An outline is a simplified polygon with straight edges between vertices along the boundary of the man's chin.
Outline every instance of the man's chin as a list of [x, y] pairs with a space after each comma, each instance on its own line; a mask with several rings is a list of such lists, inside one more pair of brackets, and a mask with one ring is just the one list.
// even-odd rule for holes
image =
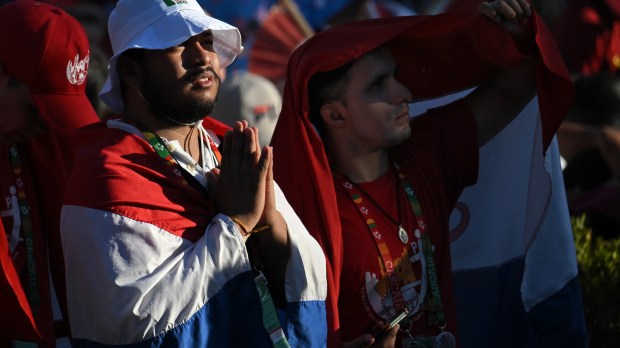
[[391, 147], [400, 145], [401, 144], [407, 140], [411, 135], [411, 130], [409, 126], [407, 126], [407, 127], [403, 129], [396, 135], [392, 139]]

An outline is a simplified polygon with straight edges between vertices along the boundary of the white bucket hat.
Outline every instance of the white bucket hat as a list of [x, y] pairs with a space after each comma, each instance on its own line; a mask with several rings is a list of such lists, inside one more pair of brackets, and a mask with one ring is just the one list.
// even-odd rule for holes
[[120, 81], [116, 69], [116, 64], [119, 56], [127, 50], [136, 48], [149, 49], [164, 49], [181, 44], [188, 39], [210, 29], [214, 38], [214, 49], [218, 56], [222, 68], [228, 66], [243, 49], [241, 42], [241, 36], [237, 28], [207, 15], [199, 4], [194, 0], [120, 0], [110, 15], [108, 23], [108, 29], [113, 51], [109, 64], [109, 75], [100, 93], [101, 98], [114, 112], [123, 112], [123, 103], [120, 88]]

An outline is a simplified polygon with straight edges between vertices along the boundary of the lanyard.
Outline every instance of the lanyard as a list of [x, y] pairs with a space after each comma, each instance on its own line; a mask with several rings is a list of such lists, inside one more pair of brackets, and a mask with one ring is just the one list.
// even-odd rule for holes
[[17, 145], [13, 144], [10, 148], [10, 157], [15, 178], [16, 188], [19, 208], [26, 249], [27, 271], [27, 287], [26, 292], [33, 314], [36, 316], [38, 308], [40, 304], [40, 298], [38, 290], [38, 276], [36, 268], [35, 252], [34, 247], [34, 238], [30, 208], [25, 190], [25, 182], [23, 176], [23, 171], [22, 162], [18, 152]]
[[[161, 138], [155, 134], [150, 132], [143, 132], [143, 134], [156, 153], [170, 166], [179, 166], [173, 170], [177, 177], [183, 185], [190, 185], [208, 197], [208, 193], [204, 186], [194, 177], [181, 166], [174, 158], [167, 147], [163, 142]], [[211, 139], [209, 137], [209, 143], [213, 144], [212, 149], [214, 155], [218, 160], [218, 164], [221, 157], [219, 151]]]
[[[427, 263], [429, 279], [433, 299], [425, 299], [426, 304], [422, 308], [429, 311], [429, 320], [432, 325], [437, 326], [441, 328], [445, 327], [445, 319], [442, 308], [436, 268], [434, 262], [431, 242], [427, 232], [422, 213], [420, 204], [415, 192], [398, 165], [394, 161], [394, 166], [397, 172], [398, 177], [408, 198], [418, 228], [420, 232], [423, 245], [423, 253]], [[389, 283], [389, 289], [392, 296], [397, 312], [407, 309], [400, 287], [400, 283], [397, 275], [394, 270], [394, 263], [388, 247], [377, 225], [376, 221], [369, 215], [370, 211], [369, 206], [363, 198], [359, 189], [345, 177], [343, 186], [357, 207], [360, 214], [366, 223], [379, 252], [387, 274]]]
[[443, 329], [445, 326], [445, 317], [443, 311], [436, 266], [434, 262], [432, 247], [429, 235], [426, 232], [426, 226], [424, 222], [420, 204], [413, 188], [396, 162], [393, 163], [398, 173], [399, 178], [407, 195], [419, 229], [422, 235], [423, 247], [423, 252], [426, 260], [429, 277], [429, 281], [432, 293], [432, 299], [426, 303], [426, 308], [429, 312], [429, 320], [433, 326], [437, 326]]

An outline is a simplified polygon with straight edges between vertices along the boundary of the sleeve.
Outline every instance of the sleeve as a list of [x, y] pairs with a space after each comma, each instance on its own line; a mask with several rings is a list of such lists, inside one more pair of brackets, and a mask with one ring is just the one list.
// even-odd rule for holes
[[[424, 114], [415, 118], [411, 122], [412, 134], [406, 142], [399, 146], [396, 152], [397, 157], [407, 172], [421, 175], [418, 171], [423, 170], [441, 181], [441, 188], [445, 190], [451, 208], [464, 188], [475, 183], [477, 179], [478, 170], [479, 152], [476, 123], [470, 104], [465, 99], [459, 99], [446, 105], [430, 109]], [[425, 165], [419, 167], [420, 163]]]

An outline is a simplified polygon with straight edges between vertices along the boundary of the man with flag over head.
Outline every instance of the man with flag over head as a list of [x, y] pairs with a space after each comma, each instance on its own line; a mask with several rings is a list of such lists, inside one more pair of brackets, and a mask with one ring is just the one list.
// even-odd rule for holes
[[[329, 346], [364, 347], [461, 347], [452, 282], [449, 230], [449, 216], [464, 188], [475, 183], [478, 172], [479, 147], [488, 142], [518, 115], [537, 92], [541, 111], [543, 148], [536, 154], [540, 160], [569, 104], [573, 91], [568, 74], [546, 28], [527, 2], [499, 0], [479, 5], [482, 15], [450, 15], [405, 17], [364, 21], [334, 27], [316, 35], [298, 48], [290, 59], [282, 110], [271, 143], [279, 159], [296, 160], [295, 167], [275, 166], [275, 175], [291, 203], [303, 221], [322, 246], [328, 260], [329, 295], [327, 299]], [[440, 97], [473, 86], [480, 86], [464, 98], [411, 119], [409, 109], [411, 101]]]
[[67, 271], [69, 314], [75, 345], [87, 347], [108, 345], [186, 347], [320, 347], [325, 345], [326, 334], [324, 300], [326, 295], [325, 260], [318, 244], [309, 234], [274, 182], [272, 148], [259, 146], [257, 130], [240, 121], [231, 129], [208, 117], [215, 106], [221, 82], [219, 74], [242, 50], [240, 33], [236, 28], [206, 15], [195, 0], [120, 0], [110, 15], [109, 32], [114, 53], [110, 61], [110, 75], [101, 93], [102, 98], [120, 116], [77, 133], [75, 146], [76, 158], [62, 212], [61, 231]]

